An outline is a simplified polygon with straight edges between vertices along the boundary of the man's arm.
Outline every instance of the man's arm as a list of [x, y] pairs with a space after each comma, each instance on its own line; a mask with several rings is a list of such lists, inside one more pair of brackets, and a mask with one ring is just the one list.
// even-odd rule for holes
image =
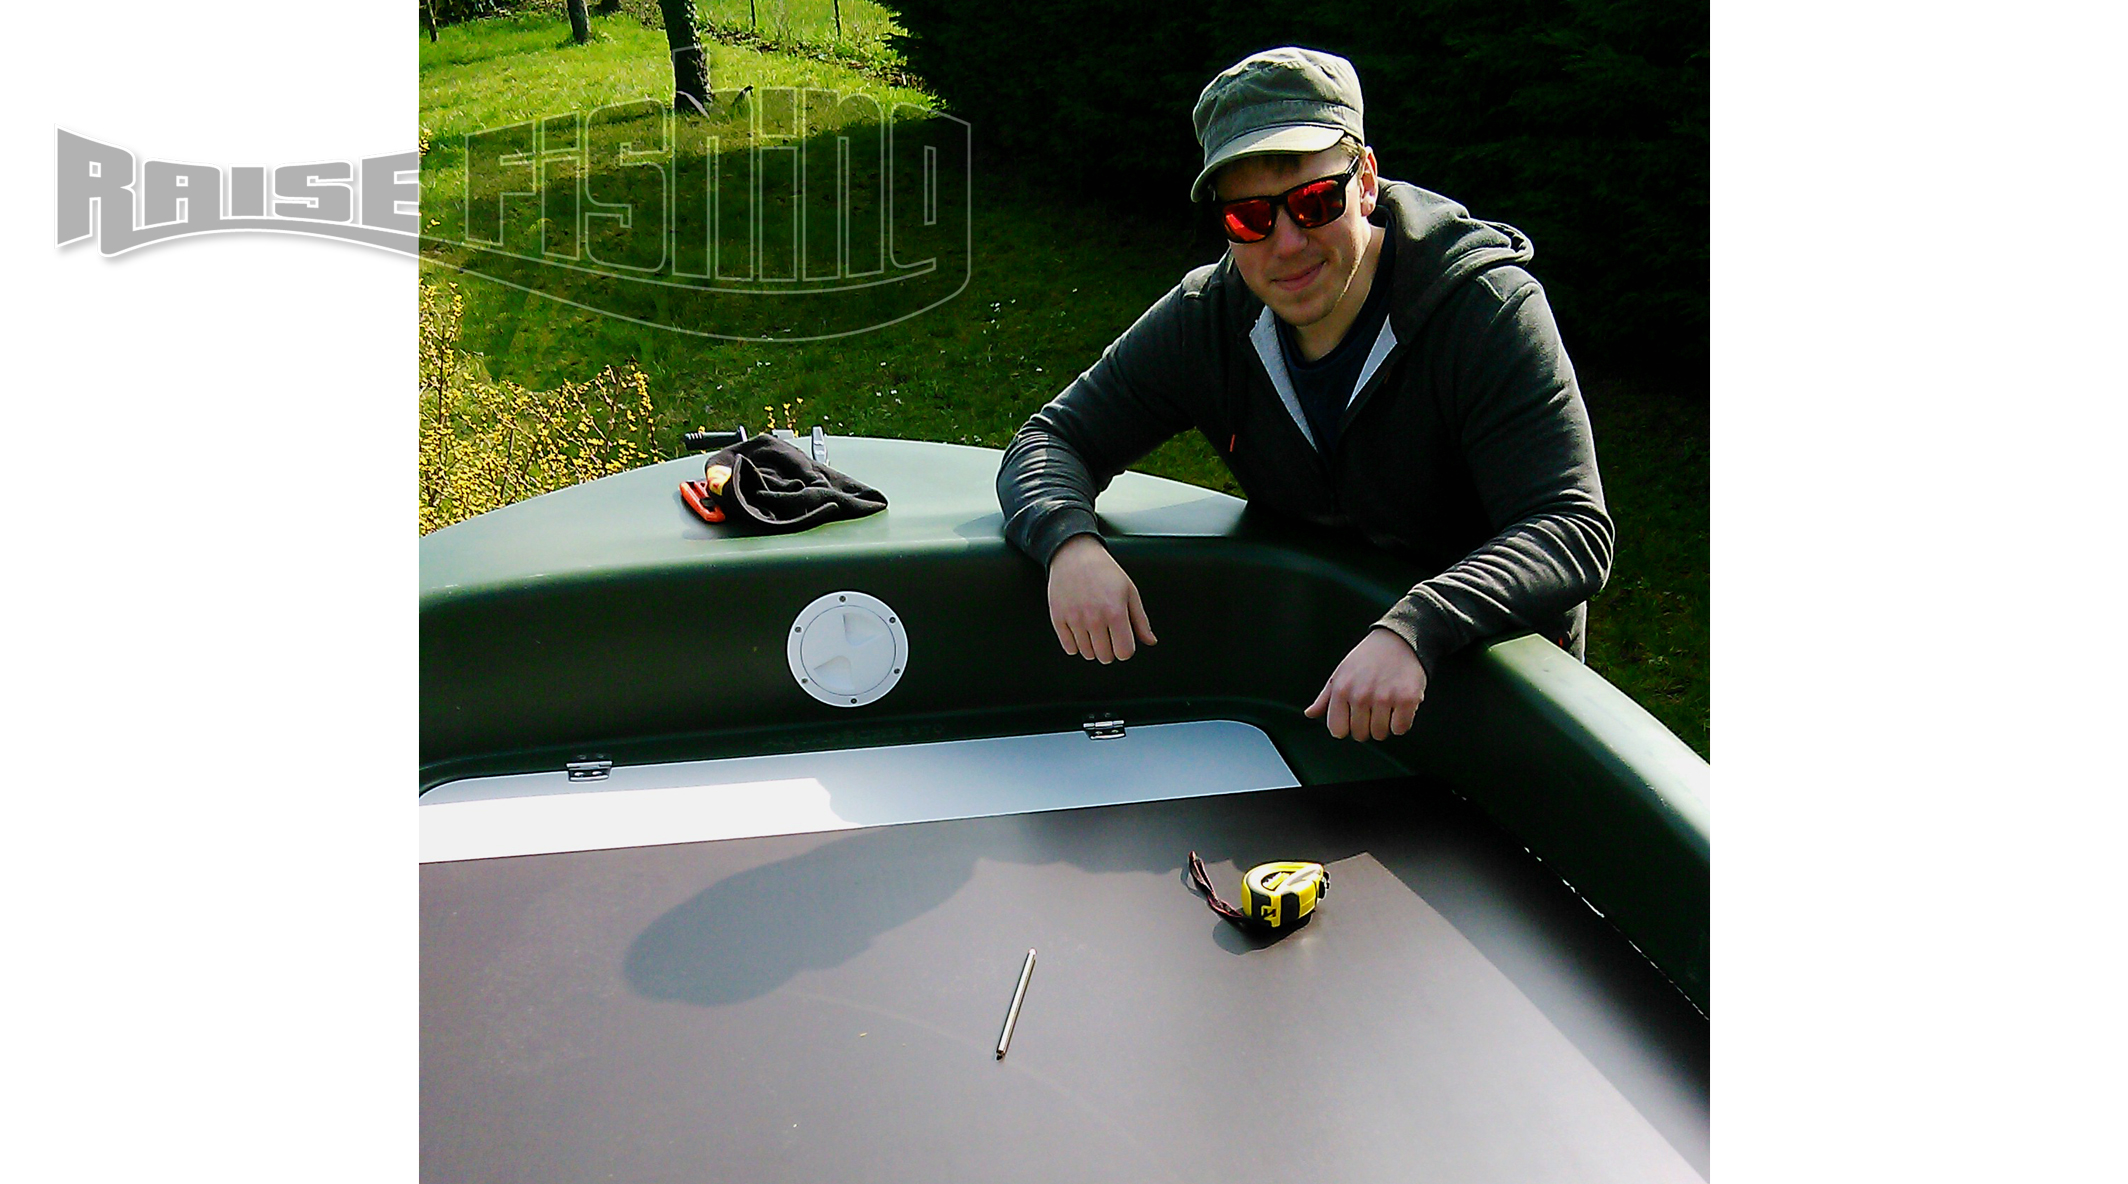
[[[1449, 569], [1411, 589], [1343, 660], [1304, 714], [1323, 719], [1333, 737], [1377, 741], [1408, 732], [1437, 660], [1467, 643], [1555, 618], [1601, 589], [1612, 561], [1614, 532], [1604, 505], [1585, 408], [1541, 288], [1517, 268], [1472, 285], [1463, 294], [1451, 329], [1463, 452], [1489, 518], [1500, 532]], [[1521, 282], [1494, 286], [1510, 276]]]
[[1303, 712], [1309, 718], [1323, 718], [1332, 738], [1379, 741], [1408, 732], [1427, 688], [1428, 673], [1411, 648], [1397, 635], [1377, 625], [1340, 663], [1314, 701]]
[[1135, 585], [1099, 541], [1093, 501], [1119, 471], [1194, 423], [1185, 403], [1185, 375], [1210, 383], [1201, 344], [1195, 339], [1182, 302], [1193, 299], [1180, 285], [1157, 302], [1090, 367], [1024, 425], [1006, 450], [997, 485], [1008, 540], [1048, 568], [1051, 621], [1064, 652], [1105, 663], [1131, 657], [1138, 643], [1156, 643]]
[[1095, 534], [1079, 534], [1068, 539], [1054, 554], [1049, 568], [1048, 601], [1053, 626], [1065, 653], [1106, 664], [1132, 657], [1138, 644], [1158, 644], [1135, 585]]
[[1542, 290], [1517, 267], [1489, 273], [1462, 295], [1456, 314], [1455, 399], [1463, 451], [1487, 517], [1499, 533], [1441, 573], [1417, 585], [1376, 623], [1405, 641], [1430, 674], [1441, 657], [1473, 641], [1552, 621], [1597, 593], [1608, 579], [1616, 536], [1604, 502], [1586, 409]]

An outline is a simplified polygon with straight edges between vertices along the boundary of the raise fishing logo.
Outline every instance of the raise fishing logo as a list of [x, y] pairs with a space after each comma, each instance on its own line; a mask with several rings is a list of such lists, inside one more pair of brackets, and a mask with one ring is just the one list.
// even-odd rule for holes
[[153, 159], [61, 128], [57, 133], [57, 241], [61, 247], [93, 240], [106, 257], [207, 234], [258, 230], [330, 238], [416, 255], [426, 264], [484, 277], [603, 315], [695, 335], [736, 340], [806, 341], [845, 336], [904, 321], [946, 302], [965, 288], [971, 269], [970, 127], [928, 109], [828, 91], [748, 88], [715, 92], [701, 110], [677, 115], [664, 102], [634, 101], [453, 135], [424, 136], [420, 151], [324, 162], [224, 167]]

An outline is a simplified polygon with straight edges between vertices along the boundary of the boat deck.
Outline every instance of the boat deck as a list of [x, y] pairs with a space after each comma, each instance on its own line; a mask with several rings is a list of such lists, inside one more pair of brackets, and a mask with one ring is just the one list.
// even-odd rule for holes
[[[1401, 778], [830, 831], [428, 863], [422, 868], [422, 1163], [426, 1181], [1287, 1180], [1696, 1181], [1707, 1173], [1707, 1021], [1612, 928], [1481, 812], [1432, 782]], [[1189, 851], [1200, 851], [1225, 895], [1254, 862], [1309, 857], [1330, 866], [1333, 888], [1311, 923], [1274, 941], [1250, 936], [1208, 911], [1181, 871]], [[1025, 951], [1040, 953], [1008, 1057], [993, 1052]]]
[[[1162, 641], [1111, 667], [1062, 655], [1046, 622], [1041, 571], [1002, 539], [992, 451], [904, 441], [833, 440], [833, 464], [890, 495], [887, 512], [790, 536], [746, 537], [694, 520], [675, 493], [700, 459], [668, 462], [520, 503], [422, 541], [422, 1175], [432, 1182], [1162, 1180], [1692, 1181], [1707, 1174], [1707, 765], [1614, 687], [1538, 636], [1502, 637], [1442, 661], [1411, 733], [1377, 745], [1336, 741], [1300, 711], [1357, 637], [1423, 573], [1396, 555], [1259, 514], [1218, 493], [1125, 473], [1100, 498], [1104, 533], [1142, 591]], [[802, 686], [791, 652], [812, 606], [837, 593], [869, 597], [899, 630], [891, 693], [829, 706]], [[1333, 891], [1310, 924], [1275, 941], [1251, 937], [1209, 911], [1182, 874], [1194, 849], [1230, 897], [1251, 865], [1296, 857], [1329, 865]], [[1008, 1057], [992, 1055], [1027, 949], [1041, 952]], [[564, 770], [603, 762], [607, 780], [586, 786]]]

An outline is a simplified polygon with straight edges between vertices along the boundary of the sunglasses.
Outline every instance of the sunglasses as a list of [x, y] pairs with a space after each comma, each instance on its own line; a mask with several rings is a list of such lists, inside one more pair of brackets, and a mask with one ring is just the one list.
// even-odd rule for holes
[[1359, 170], [1363, 158], [1356, 158], [1343, 174], [1305, 182], [1274, 196], [1260, 196], [1219, 203], [1217, 207], [1223, 230], [1232, 243], [1253, 243], [1262, 241], [1273, 232], [1278, 208], [1284, 207], [1295, 224], [1302, 229], [1315, 229], [1334, 221], [1345, 213], [1347, 185]]

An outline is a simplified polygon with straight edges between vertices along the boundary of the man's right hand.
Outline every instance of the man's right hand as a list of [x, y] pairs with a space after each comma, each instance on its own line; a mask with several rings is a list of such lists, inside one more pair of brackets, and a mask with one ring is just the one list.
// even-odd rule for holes
[[1157, 644], [1136, 587], [1096, 535], [1079, 534], [1066, 541], [1052, 556], [1048, 571], [1048, 600], [1052, 623], [1064, 652], [1106, 664], [1133, 656], [1138, 642]]

